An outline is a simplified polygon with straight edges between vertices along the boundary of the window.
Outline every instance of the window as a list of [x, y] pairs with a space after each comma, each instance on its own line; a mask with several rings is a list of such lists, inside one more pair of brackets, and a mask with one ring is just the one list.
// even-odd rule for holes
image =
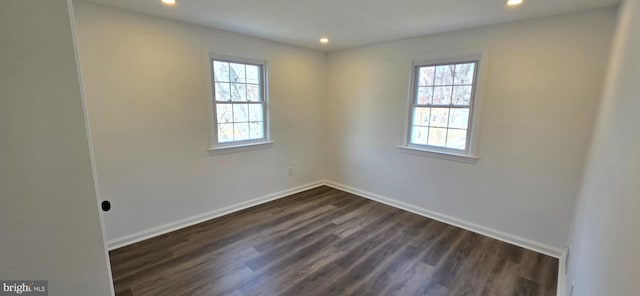
[[414, 69], [415, 80], [413, 86], [411, 104], [411, 114], [409, 126], [408, 145], [431, 151], [468, 155], [469, 151], [476, 85], [476, 80], [478, 65], [478, 60], [453, 63], [416, 65]]
[[256, 144], [268, 142], [268, 135], [266, 85], [265, 63], [234, 58], [212, 56], [210, 60], [212, 69], [213, 118], [214, 126], [213, 132], [214, 142], [214, 149], [219, 148]]

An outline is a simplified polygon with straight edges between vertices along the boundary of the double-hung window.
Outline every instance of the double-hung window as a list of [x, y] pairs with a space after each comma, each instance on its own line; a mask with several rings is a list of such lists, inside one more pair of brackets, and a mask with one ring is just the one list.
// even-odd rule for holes
[[450, 63], [430, 64], [417, 64], [414, 69], [414, 79], [411, 103], [411, 114], [409, 126], [408, 146], [431, 151], [466, 155], [470, 155], [470, 142], [476, 87], [478, 60], [470, 60]]
[[212, 55], [210, 60], [212, 72], [213, 114], [214, 127], [213, 132], [214, 148], [220, 148], [256, 144], [268, 142], [267, 101], [266, 78], [265, 63], [260, 61], [253, 61], [237, 58], [219, 57]]

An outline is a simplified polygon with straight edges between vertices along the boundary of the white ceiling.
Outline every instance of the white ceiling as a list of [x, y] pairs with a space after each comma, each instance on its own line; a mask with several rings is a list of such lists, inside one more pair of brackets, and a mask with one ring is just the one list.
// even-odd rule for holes
[[[93, 2], [151, 15], [189, 22], [296, 45], [329, 51], [380, 42], [511, 21], [607, 6], [617, 4], [621, 0], [525, 0], [524, 4], [515, 8], [505, 7], [506, 0], [176, 0], [178, 4], [172, 7], [163, 6], [159, 0], [86, 0]], [[331, 40], [329, 45], [321, 45], [318, 40], [322, 36], [327, 36]]]

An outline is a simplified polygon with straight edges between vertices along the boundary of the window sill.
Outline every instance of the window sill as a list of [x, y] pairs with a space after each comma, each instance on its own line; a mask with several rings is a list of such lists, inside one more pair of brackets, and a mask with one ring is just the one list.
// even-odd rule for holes
[[471, 164], [475, 164], [478, 159], [476, 156], [463, 154], [459, 154], [448, 152], [443, 151], [431, 150], [423, 148], [412, 147], [412, 146], [401, 145], [397, 147], [403, 152], [414, 155], [423, 156], [448, 160], [466, 163]]
[[264, 149], [272, 147], [275, 142], [273, 141], [266, 141], [262, 142], [233, 145], [220, 147], [213, 147], [208, 149], [210, 155], [212, 156], [216, 155], [233, 153], [260, 149]]

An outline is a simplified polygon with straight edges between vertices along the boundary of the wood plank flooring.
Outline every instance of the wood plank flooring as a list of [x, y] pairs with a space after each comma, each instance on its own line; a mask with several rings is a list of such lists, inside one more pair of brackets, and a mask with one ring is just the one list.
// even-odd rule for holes
[[172, 295], [290, 295], [294, 296], [331, 295], [555, 295], [558, 265], [557, 259], [534, 252], [328, 187], [323, 186], [118, 249], [110, 252], [110, 256], [116, 295]]

